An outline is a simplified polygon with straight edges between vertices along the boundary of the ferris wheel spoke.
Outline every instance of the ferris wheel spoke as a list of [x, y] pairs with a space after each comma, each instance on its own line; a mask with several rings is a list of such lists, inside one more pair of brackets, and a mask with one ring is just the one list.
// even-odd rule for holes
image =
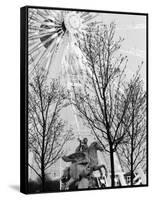
[[39, 53], [37, 57], [35, 55], [35, 66], [32, 71], [34, 71], [36, 67], [42, 66], [40, 67], [44, 66], [42, 64], [44, 63], [45, 59], [49, 59], [50, 56], [48, 55], [51, 54], [52, 56], [53, 51], [55, 51], [57, 44], [57, 39], [53, 41], [52, 45], [51, 45], [43, 51], [40, 52], [42, 53]]
[[53, 27], [51, 28], [46, 30], [40, 31], [41, 34], [50, 33], [51, 34], [52, 32], [52, 34], [57, 32], [58, 29]]
[[93, 15], [89, 15], [88, 17], [84, 18], [83, 24], [84, 23], [85, 23], [91, 20], [92, 20], [98, 16], [98, 14], [94, 14], [96, 15], [91, 16]]
[[37, 14], [42, 18], [44, 19], [42, 20], [47, 20], [48, 18], [47, 14], [41, 10], [39, 9], [38, 8]]
[[61, 21], [57, 21], [53, 16], [49, 15], [48, 16], [48, 20], [46, 20], [51, 22], [55, 25], [61, 25], [63, 23]]
[[51, 15], [50, 10], [46, 9], [43, 11], [45, 12], [47, 16]]
[[43, 19], [43, 16], [47, 16], [47, 12], [46, 14], [45, 9], [37, 9], [37, 14], [42, 15], [42, 17]]
[[63, 23], [64, 19], [64, 12], [65, 11], [61, 12], [61, 20]]
[[40, 39], [47, 36], [52, 36], [53, 38], [53, 35], [58, 33], [59, 35], [60, 33], [61, 32], [63, 31], [58, 31], [56, 29], [52, 30], [54, 29], [50, 30], [52, 29], [48, 30], [44, 32], [37, 32], [33, 34], [29, 35], [29, 40], [33, 40]]
[[[42, 52], [40, 52], [42, 53], [38, 55], [38, 56], [35, 60], [35, 68], [32, 70], [36, 70], [34, 69], [40, 67], [38, 66], [44, 67], [42, 66], [43, 60], [45, 60], [47, 56], [47, 54], [49, 51], [50, 50], [46, 49]], [[45, 55], [45, 59], [44, 57]]]
[[[61, 19], [58, 18], [59, 15], [58, 14], [56, 11], [51, 11], [51, 16], [54, 18], [54, 21], [56, 21], [57, 23], [60, 23], [61, 22]], [[62, 11], [60, 11], [61, 13]], [[57, 15], [58, 15], [58, 16]]]
[[42, 60], [48, 57], [48, 53], [49, 55], [53, 50], [54, 49], [55, 49], [56, 44], [56, 40], [53, 40], [55, 41], [51, 44], [53, 45], [51, 45], [47, 48], [44, 50], [39, 59], [37, 63], [37, 66], [41, 66], [41, 63], [44, 61]]
[[32, 54], [33, 55], [28, 55], [28, 64], [32, 66], [28, 69], [30, 69], [29, 73], [32, 74], [30, 73], [34, 72], [35, 68], [36, 70], [36, 65], [38, 58], [39, 54], [38, 53], [34, 55]]
[[85, 12], [80, 15], [81, 17], [85, 17], [85, 16], [90, 14], [90, 12]]
[[93, 16], [90, 14], [88, 15], [83, 17], [84, 20], [87, 20], [91, 18]]
[[54, 34], [55, 36], [54, 37], [52, 36], [49, 37], [49, 38], [42, 42], [43, 41], [39, 41], [39, 43], [30, 50], [29, 53], [32, 54], [33, 53], [42, 47], [44, 47], [45, 44], [53, 41], [55, 37], [56, 37], [58, 36]]
[[45, 20], [41, 26], [44, 25], [42, 26], [47, 26], [48, 28], [51, 27], [59, 27], [60, 25], [59, 23], [58, 25], [53, 22], [50, 22], [48, 19], [46, 22]]
[[[46, 69], [48, 69], [48, 74], [52, 63], [57, 63], [55, 62], [61, 63], [62, 58], [62, 54], [64, 50], [65, 49], [63, 49], [60, 47], [65, 45], [63, 44], [64, 42], [65, 35], [63, 34], [58, 38], [56, 40], [56, 46], [51, 50], [53, 50], [51, 55], [50, 57], [50, 61], [48, 61]], [[59, 52], [58, 50], [59, 48]]]
[[29, 12], [28, 22], [31, 22], [33, 17], [35, 14], [35, 13], [36, 12], [33, 11]]
[[35, 23], [41, 24], [42, 22], [40, 18], [37, 17], [39, 16], [36, 16], [35, 14], [30, 17], [30, 21], [34, 22]]
[[65, 33], [61, 33], [57, 39], [56, 44], [57, 42], [57, 47], [59, 45], [62, 38], [64, 34]]
[[31, 31], [35, 32], [33, 31], [42, 31], [47, 30], [43, 27], [40, 27], [35, 25], [31, 25], [31, 24], [27, 27], [29, 27], [29, 32]]
[[51, 34], [48, 32], [44, 33], [36, 32], [34, 33], [29, 35], [29, 40], [36, 40], [42, 38], [40, 37], [48, 36]]
[[46, 66], [47, 74], [48, 74], [52, 63], [55, 52], [55, 49], [54, 49], [51, 55], [51, 57], [50, 55], [47, 61]]
[[37, 40], [33, 41], [35, 40], [30, 40], [28, 41], [29, 49], [30, 49], [34, 46], [35, 46], [41, 41]]
[[96, 21], [95, 23], [96, 25], [99, 24], [103, 24], [103, 21]]

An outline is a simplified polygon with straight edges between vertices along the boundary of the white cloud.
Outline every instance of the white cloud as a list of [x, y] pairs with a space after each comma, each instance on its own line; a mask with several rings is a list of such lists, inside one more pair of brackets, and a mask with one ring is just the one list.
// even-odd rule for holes
[[120, 30], [129, 30], [142, 29], [146, 29], [146, 24], [133, 24], [131, 25], [127, 25], [119, 26], [115, 29]]
[[134, 48], [129, 48], [131, 49], [126, 50], [128, 49], [122, 49], [120, 50], [121, 52], [126, 54], [130, 54], [134, 56], [139, 57], [143, 59], [145, 59], [145, 56], [146, 54], [144, 50], [142, 50]]

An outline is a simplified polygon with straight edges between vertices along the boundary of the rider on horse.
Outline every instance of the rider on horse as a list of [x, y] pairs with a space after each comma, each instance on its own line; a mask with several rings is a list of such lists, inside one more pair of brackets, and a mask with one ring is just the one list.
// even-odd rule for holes
[[75, 151], [76, 153], [79, 152], [87, 152], [88, 148], [88, 144], [86, 143], [88, 143], [88, 139], [86, 138], [85, 138], [82, 140], [78, 139], [78, 140], [80, 143], [78, 147], [77, 147]]
[[89, 162], [88, 153], [87, 154], [88, 150], [88, 143], [87, 145], [88, 140], [89, 139], [85, 138], [82, 140], [78, 139], [79, 143], [78, 147], [76, 148], [75, 153], [72, 154], [68, 156], [63, 156], [62, 159], [66, 162], [70, 162], [75, 163], [75, 161], [78, 165], [78, 163], [85, 164]]
[[[66, 162], [71, 162], [71, 163], [70, 167], [67, 168], [62, 177], [62, 181], [64, 179], [66, 183], [66, 188], [68, 188], [73, 182], [78, 183], [78, 188], [85, 187], [87, 188], [91, 186], [88, 185], [90, 182], [92, 186], [90, 187], [96, 187], [94, 186], [93, 186], [94, 174], [93, 176], [94, 171], [99, 170], [100, 173], [101, 171], [101, 177], [102, 175], [102, 170], [100, 169], [104, 169], [106, 172], [106, 169], [104, 165], [98, 165], [98, 160], [97, 151], [103, 151], [103, 149], [101, 145], [97, 142], [95, 141], [91, 143], [89, 147], [87, 143], [89, 139], [85, 138], [81, 141], [79, 138], [80, 145], [76, 148], [75, 153], [74, 153], [67, 156], [63, 156], [62, 159]], [[68, 180], [64, 177], [66, 177], [70, 180]], [[91, 182], [89, 181], [90, 178]], [[85, 182], [87, 181], [88, 183]]]

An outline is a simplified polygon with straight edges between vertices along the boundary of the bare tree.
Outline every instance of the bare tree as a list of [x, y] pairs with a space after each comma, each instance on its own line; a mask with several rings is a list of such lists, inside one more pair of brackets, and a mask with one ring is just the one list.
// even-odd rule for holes
[[85, 79], [80, 79], [80, 82], [83, 87], [78, 87], [73, 84], [73, 89], [74, 97], [72, 101], [76, 108], [78, 112], [80, 117], [82, 118], [92, 131], [92, 132], [103, 147], [105, 151], [109, 152], [110, 159], [111, 177], [111, 185], [114, 186], [115, 184], [114, 180], [115, 176], [114, 153], [117, 149], [118, 145], [121, 144], [125, 136], [126, 132], [121, 130], [125, 129], [122, 122], [124, 118], [125, 118], [130, 101], [131, 92], [128, 90], [124, 93], [126, 86], [125, 81], [125, 70], [127, 63], [127, 57], [118, 54], [118, 50], [119, 50], [121, 46], [122, 38], [119, 38], [116, 42], [115, 38], [115, 24], [111, 23], [109, 27], [105, 25], [103, 26], [97, 26], [96, 24], [92, 24], [88, 29], [87, 33], [83, 35], [79, 42], [79, 46], [84, 55], [83, 61], [86, 70], [82, 73]]
[[121, 145], [119, 146], [118, 151], [121, 156], [120, 158], [125, 168], [127, 168], [131, 173], [131, 185], [135, 184], [133, 183], [134, 173], [139, 166], [141, 166], [145, 165], [146, 159], [146, 93], [143, 89], [143, 82], [142, 82], [138, 71], [136, 75], [129, 82], [127, 90], [130, 90], [131, 96], [129, 105], [127, 111], [126, 119], [124, 118], [123, 122], [125, 127], [124, 130], [126, 131], [125, 142]]
[[29, 124], [29, 137], [28, 142], [29, 146], [29, 150], [33, 152], [34, 156], [35, 164], [33, 167], [29, 162], [29, 167], [35, 172], [40, 179], [42, 183], [42, 190], [44, 191], [45, 186], [46, 172], [62, 155], [63, 151], [63, 147], [65, 143], [69, 140], [72, 132], [72, 128], [66, 128], [67, 126], [66, 122], [60, 117], [60, 113], [63, 108], [67, 106], [66, 95], [58, 80], [53, 80], [48, 83], [47, 77], [42, 73], [36, 73], [35, 77], [34, 77], [32, 82], [30, 82], [29, 87], [29, 114], [28, 118]]

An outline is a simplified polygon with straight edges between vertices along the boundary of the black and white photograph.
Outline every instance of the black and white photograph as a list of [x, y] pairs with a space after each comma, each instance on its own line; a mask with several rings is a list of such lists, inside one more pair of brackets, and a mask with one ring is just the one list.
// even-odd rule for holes
[[22, 33], [25, 37], [25, 76], [25, 95], [26, 105], [25, 128], [24, 145], [26, 156], [22, 158], [25, 159], [25, 175], [27, 180], [26, 187], [27, 193], [62, 192], [86, 190], [103, 190], [109, 188], [123, 188], [144, 186], [148, 186], [148, 141], [147, 118], [147, 53], [147, 14], [103, 11], [59, 8], [39, 7], [24, 7], [26, 10], [26, 18], [24, 22], [27, 29], [26, 33]]

